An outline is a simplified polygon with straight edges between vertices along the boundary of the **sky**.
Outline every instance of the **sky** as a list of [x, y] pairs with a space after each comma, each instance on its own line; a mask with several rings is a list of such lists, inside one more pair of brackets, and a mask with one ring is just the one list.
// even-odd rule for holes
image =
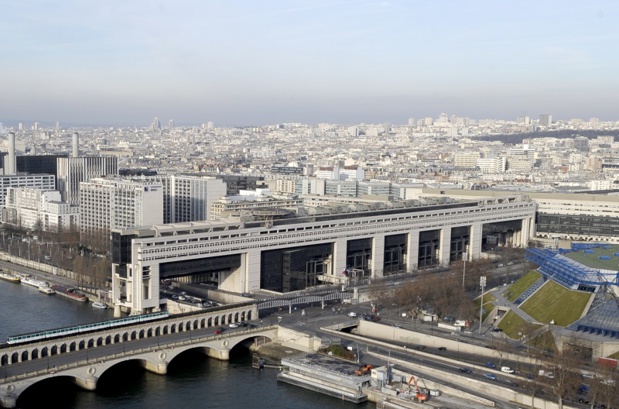
[[436, 117], [439, 113], [477, 118], [514, 119], [525, 114], [534, 118], [550, 113], [555, 119], [594, 118], [619, 121], [619, 1], [610, 0], [451, 0], [173, 0], [94, 0], [0, 0], [0, 121], [30, 120], [93, 125], [149, 125], [156, 116], [164, 125], [172, 118], [177, 125], [213, 122], [218, 126], [264, 125], [288, 122], [357, 124], [390, 122], [404, 125], [409, 118]]

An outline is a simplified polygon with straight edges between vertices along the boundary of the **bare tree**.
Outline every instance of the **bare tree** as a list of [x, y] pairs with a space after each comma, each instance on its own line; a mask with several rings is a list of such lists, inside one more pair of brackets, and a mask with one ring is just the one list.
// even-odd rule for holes
[[557, 352], [547, 363], [550, 372], [546, 374], [549, 389], [556, 398], [559, 409], [563, 409], [563, 403], [566, 398], [572, 395], [579, 385], [580, 373], [579, 367], [580, 361], [574, 358], [573, 354]]

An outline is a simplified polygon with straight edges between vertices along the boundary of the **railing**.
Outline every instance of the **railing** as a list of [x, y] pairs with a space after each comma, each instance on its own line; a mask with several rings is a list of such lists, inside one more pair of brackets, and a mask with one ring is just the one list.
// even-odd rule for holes
[[181, 346], [210, 341], [216, 341], [238, 337], [258, 332], [274, 330], [279, 327], [275, 325], [271, 325], [264, 327], [238, 331], [228, 336], [222, 335], [211, 335], [194, 338], [190, 338], [186, 340], [173, 342], [150, 347], [140, 348], [121, 352], [96, 358], [96, 360], [90, 359], [82, 360], [67, 364], [21, 374], [0, 379], [0, 384], [4, 384], [20, 380], [28, 379], [33, 377], [53, 374], [59, 371], [91, 365], [105, 361], [148, 353]]

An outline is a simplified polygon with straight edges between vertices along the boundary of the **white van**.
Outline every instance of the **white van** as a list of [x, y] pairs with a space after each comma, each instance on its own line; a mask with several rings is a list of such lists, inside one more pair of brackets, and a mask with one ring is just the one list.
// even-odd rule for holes
[[512, 368], [506, 366], [502, 366], [504, 367], [501, 367], [501, 372], [512, 374], [515, 372]]

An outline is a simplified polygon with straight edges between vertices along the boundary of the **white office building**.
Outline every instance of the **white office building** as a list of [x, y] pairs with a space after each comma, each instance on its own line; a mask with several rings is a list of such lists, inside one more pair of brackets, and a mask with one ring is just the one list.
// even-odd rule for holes
[[25, 187], [44, 190], [46, 191], [55, 189], [55, 176], [48, 174], [14, 174], [10, 175], [0, 175], [0, 206], [4, 206], [6, 202], [6, 198], [7, 192], [10, 187]]
[[118, 178], [95, 178], [88, 182], [81, 182], [79, 191], [81, 216], [80, 223], [80, 234], [85, 235], [96, 235], [109, 232], [112, 228], [124, 228], [163, 223], [163, 186], [159, 183], [154, 183], [147, 181], [126, 180]]
[[80, 182], [89, 182], [93, 178], [98, 178], [106, 176], [118, 174], [118, 158], [111, 156], [109, 157], [77, 157], [57, 158], [57, 165], [58, 189], [61, 192], [62, 200], [73, 205], [79, 205]]
[[25, 188], [11, 187], [7, 189], [6, 206], [3, 211], [3, 219], [5, 223], [28, 229], [54, 232], [78, 230], [79, 225], [79, 207], [62, 202], [60, 192], [56, 191], [46, 191], [34, 188]]
[[191, 175], [174, 174], [170, 175], [165, 175], [145, 176], [139, 179], [131, 179], [134, 180], [160, 184], [163, 188], [163, 223], [176, 223], [208, 220], [210, 217], [210, 211], [211, 205], [226, 195], [226, 183], [222, 180], [214, 177]]

